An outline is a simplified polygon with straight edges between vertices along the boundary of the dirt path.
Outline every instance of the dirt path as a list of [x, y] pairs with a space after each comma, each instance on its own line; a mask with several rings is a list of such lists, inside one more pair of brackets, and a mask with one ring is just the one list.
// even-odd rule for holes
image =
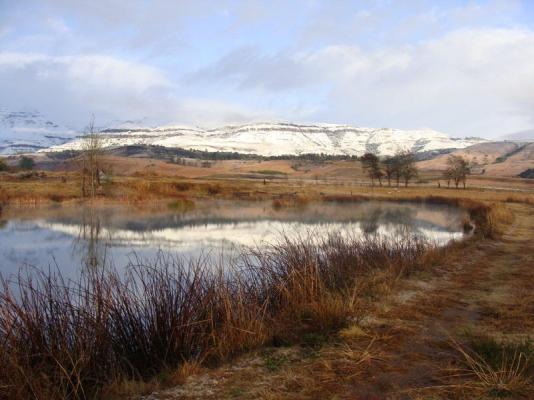
[[388, 368], [375, 371], [370, 381], [355, 386], [353, 394], [369, 393], [380, 397], [389, 395], [393, 398], [413, 398], [415, 393], [422, 395], [433, 392], [432, 388], [443, 386], [448, 380], [447, 369], [458, 363], [458, 354], [452, 342], [466, 333], [473, 336], [484, 335], [504, 339], [514, 339], [534, 335], [534, 297], [532, 290], [534, 283], [534, 208], [525, 206], [512, 205], [515, 216], [514, 222], [499, 241], [484, 241], [466, 249], [463, 257], [432, 280], [407, 280], [390, 309], [379, 314], [383, 323], [373, 329], [413, 332], [402, 336], [399, 342], [388, 355]]
[[514, 339], [534, 336], [534, 206], [510, 204], [516, 218], [501, 239], [493, 241], [485, 240], [467, 245], [460, 256], [454, 255], [455, 261], [434, 271], [403, 281], [390, 299], [382, 303], [374, 316], [363, 321], [347, 335], [341, 335], [341, 339], [316, 351], [299, 348], [269, 349], [246, 355], [230, 365], [189, 377], [185, 385], [149, 396], [151, 400], [176, 399], [225, 399], [442, 399], [449, 398], [468, 399], [474, 396], [455, 386], [456, 381], [451, 379], [451, 369], [458, 366], [459, 354], [451, 342], [467, 335], [490, 335], [495, 338]]

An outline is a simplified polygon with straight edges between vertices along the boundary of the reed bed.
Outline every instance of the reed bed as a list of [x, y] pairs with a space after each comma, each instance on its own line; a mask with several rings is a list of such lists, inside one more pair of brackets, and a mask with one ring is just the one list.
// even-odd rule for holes
[[320, 335], [326, 335], [345, 326], [348, 320], [361, 315], [368, 277], [381, 270], [394, 278], [429, 265], [429, 260], [443, 253], [422, 240], [407, 236], [394, 241], [375, 237], [357, 238], [333, 234], [321, 240], [313, 237], [285, 238], [270, 247], [246, 250], [232, 266], [223, 266], [207, 257], [189, 261], [163, 254], [151, 261], [135, 260], [122, 274], [112, 268], [85, 269], [77, 280], [68, 280], [55, 270], [31, 270], [10, 281], [2, 280], [0, 293], [0, 399], [74, 399], [107, 398], [106, 389], [124, 380], [147, 381], [163, 371], [177, 368], [185, 363], [212, 365], [252, 348], [265, 344], [301, 343]]

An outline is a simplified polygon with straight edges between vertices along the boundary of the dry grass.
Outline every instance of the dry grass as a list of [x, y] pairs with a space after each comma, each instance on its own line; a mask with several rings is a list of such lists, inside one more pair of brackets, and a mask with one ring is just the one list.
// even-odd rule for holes
[[532, 391], [534, 383], [532, 375], [533, 363], [531, 359], [532, 347], [528, 346], [517, 346], [501, 344], [486, 338], [484, 347], [477, 350], [476, 346], [467, 347], [454, 340], [451, 341], [451, 345], [461, 357], [463, 367], [453, 371], [452, 379], [460, 378], [463, 382], [458, 385], [464, 391], [468, 391], [477, 396], [500, 397], [523, 396]]
[[[372, 188], [357, 175], [349, 180], [329, 179], [314, 179], [310, 176], [299, 176], [270, 180], [264, 184], [263, 179], [251, 179], [244, 176], [216, 175], [199, 177], [195, 176], [163, 175], [146, 172], [135, 174], [113, 176], [113, 182], [101, 188], [98, 194], [100, 198], [112, 201], [122, 201], [141, 202], [154, 199], [170, 200], [183, 195], [192, 199], [210, 197], [252, 199], [280, 199], [291, 195], [312, 200], [326, 199], [349, 200], [377, 199], [406, 200], [434, 196], [450, 198], [469, 199], [477, 201], [519, 202], [527, 204], [534, 204], [534, 194], [527, 192], [533, 186], [517, 180], [509, 179], [510, 187], [519, 186], [526, 192], [522, 193], [504, 189], [472, 188], [457, 190], [420, 185], [406, 188], [382, 187]], [[14, 176], [0, 176], [0, 186], [4, 191], [9, 202], [13, 204], [36, 204], [42, 202], [53, 201], [52, 196], [60, 194], [61, 198], [56, 197], [56, 201], [66, 201], [81, 198], [80, 182], [77, 172], [48, 172], [43, 176], [39, 174], [28, 179], [20, 179]], [[327, 169], [336, 174], [341, 170], [330, 165]], [[281, 199], [280, 203], [289, 202]]]
[[274, 209], [278, 209], [292, 207], [298, 208], [300, 207], [304, 207], [310, 203], [310, 198], [303, 195], [280, 195], [274, 198], [272, 202], [272, 206]]
[[345, 239], [335, 235], [322, 240], [312, 238], [286, 239], [268, 250], [255, 250], [243, 255], [241, 264], [230, 270], [219, 270], [204, 259], [185, 264], [181, 260], [162, 255], [150, 265], [138, 260], [124, 277], [113, 270], [89, 271], [77, 282], [65, 281], [58, 273], [34, 271], [27, 275], [20, 275], [16, 282], [4, 282], [0, 297], [0, 361], [5, 366], [0, 372], [0, 398], [85, 399], [95, 397], [110, 384], [115, 392], [127, 392], [137, 387], [132, 381], [141, 380], [151, 387], [153, 377], [181, 365], [183, 376], [198, 367], [194, 360], [203, 360], [206, 365], [217, 363], [264, 344], [300, 343], [313, 347], [320, 346], [333, 334], [362, 312], [361, 283], [374, 270], [390, 271], [396, 276], [422, 266], [429, 248], [426, 243], [407, 237], [394, 243], [373, 239]]
[[[136, 275], [126, 282], [119, 276], [109, 275], [90, 282], [66, 283], [59, 277], [42, 275], [34, 280], [21, 279], [15, 287], [25, 295], [22, 304], [6, 286], [0, 297], [0, 360], [5, 367], [0, 373], [0, 398], [85, 399], [94, 396], [108, 398], [152, 391], [164, 382], [181, 383], [201, 365], [212, 365], [264, 344], [298, 344], [318, 349], [334, 335], [347, 343], [337, 348], [338, 359], [325, 353], [322, 366], [326, 382], [332, 382], [336, 377], [357, 378], [365, 363], [382, 361], [380, 353], [359, 344], [357, 339], [366, 334], [353, 323], [367, 312], [368, 305], [388, 292], [397, 279], [417, 270], [423, 270], [445, 259], [444, 251], [428, 248], [425, 243], [401, 242], [388, 246], [383, 243], [348, 243], [333, 237], [322, 243], [310, 241], [287, 241], [269, 251], [249, 254], [243, 269], [229, 281], [224, 274], [215, 274], [212, 266], [184, 265], [168, 259], [161, 264], [137, 266]], [[297, 191], [296, 200], [281, 201], [281, 207], [303, 205], [309, 200], [352, 201], [374, 199], [429, 202], [453, 205], [466, 208], [477, 231], [484, 237], [498, 237], [514, 217], [504, 202], [532, 204], [530, 195], [510, 197], [507, 192], [442, 190], [435, 197], [433, 188], [411, 188], [393, 191], [389, 188], [369, 188], [288, 182], [263, 184], [249, 181], [189, 181], [179, 178], [152, 177], [147, 180], [132, 178], [116, 179], [106, 198], [144, 202], [148, 199], [169, 199], [169, 206], [184, 205], [198, 197], [276, 198], [273, 202]], [[46, 200], [65, 201], [79, 196], [75, 177], [64, 182], [58, 177], [51, 176], [42, 180], [1, 183], [0, 201], [22, 204]], [[465, 350], [465, 369], [475, 381], [485, 379], [509, 390], [520, 390], [522, 381], [513, 377], [523, 372], [524, 357], [511, 353], [503, 367], [488, 369], [472, 352]]]

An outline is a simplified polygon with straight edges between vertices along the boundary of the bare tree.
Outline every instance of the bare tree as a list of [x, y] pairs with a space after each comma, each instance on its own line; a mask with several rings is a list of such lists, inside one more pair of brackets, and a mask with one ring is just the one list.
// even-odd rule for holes
[[385, 158], [383, 162], [384, 168], [384, 174], [388, 182], [388, 186], [391, 186], [391, 182], [392, 178], [397, 177], [397, 185], [398, 187], [400, 178], [399, 163], [399, 155], [395, 155], [391, 156]]
[[82, 195], [85, 196], [95, 197], [97, 189], [100, 185], [101, 159], [102, 145], [99, 133], [95, 130], [94, 123], [94, 116], [93, 116], [86, 130], [86, 133], [83, 139], [81, 161], [81, 183]]
[[374, 179], [378, 179], [380, 186], [382, 186], [382, 178], [384, 174], [381, 169], [378, 157], [372, 153], [365, 153], [361, 158], [361, 162], [363, 167], [367, 172], [371, 180], [372, 187], [374, 184]]
[[408, 151], [399, 153], [396, 157], [398, 158], [396, 170], [397, 176], [397, 185], [401, 176], [404, 181], [406, 188], [410, 181], [418, 176], [418, 170], [415, 164], [415, 157], [413, 153]]
[[450, 155], [447, 160], [447, 169], [445, 170], [444, 175], [448, 181], [453, 180], [456, 188], [458, 188], [459, 184], [463, 183], [464, 190], [466, 186], [466, 181], [467, 175], [471, 174], [471, 166], [467, 160], [460, 156], [454, 155]]

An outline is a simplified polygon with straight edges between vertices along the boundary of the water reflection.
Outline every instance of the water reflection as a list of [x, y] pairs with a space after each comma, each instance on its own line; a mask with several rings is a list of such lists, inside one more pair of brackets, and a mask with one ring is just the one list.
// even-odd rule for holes
[[442, 244], [462, 236], [463, 211], [447, 206], [413, 204], [407, 203], [366, 202], [355, 204], [337, 204], [327, 203], [311, 204], [303, 209], [289, 209], [275, 210], [267, 203], [245, 203], [211, 202], [198, 205], [193, 211], [180, 213], [164, 209], [141, 210], [124, 207], [107, 207], [79, 208], [59, 207], [29, 211], [23, 215], [9, 214], [0, 233], [0, 273], [15, 273], [20, 266], [31, 265], [42, 267], [55, 264], [63, 271], [76, 272], [81, 266], [96, 268], [110, 262], [119, 268], [127, 264], [134, 254], [143, 258], [155, 257], [160, 250], [186, 257], [197, 257], [201, 254], [211, 254], [215, 256], [236, 254], [244, 246], [259, 246], [276, 242], [282, 234], [291, 237], [306, 235], [311, 233], [315, 236], [326, 235], [330, 232], [339, 232], [354, 235], [376, 235], [392, 238], [408, 233], [421, 236]]
[[[78, 229], [79, 233], [73, 240], [73, 253], [78, 254], [82, 264], [90, 268], [95, 268], [105, 263], [106, 243], [101, 238], [101, 223], [99, 214], [95, 208], [90, 207], [82, 209], [81, 220]], [[109, 243], [113, 242], [110, 234], [109, 239]]]

